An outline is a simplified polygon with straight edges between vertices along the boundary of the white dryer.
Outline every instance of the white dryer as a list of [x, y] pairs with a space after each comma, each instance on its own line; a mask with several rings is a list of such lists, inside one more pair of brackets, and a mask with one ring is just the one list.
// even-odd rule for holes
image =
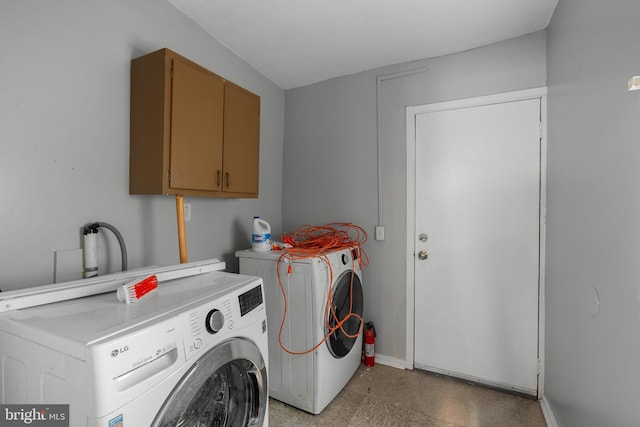
[[194, 425], [211, 426], [225, 425], [264, 426], [268, 425], [267, 341], [266, 318], [262, 279], [215, 271], [160, 283], [158, 290], [137, 303], [127, 304], [118, 301], [112, 292], [0, 313], [0, 377], [2, 404], [69, 404], [70, 427], [122, 427]]
[[[264, 282], [267, 309], [269, 344], [269, 394], [273, 398], [311, 413], [318, 414], [327, 406], [344, 387], [356, 371], [361, 361], [362, 345], [363, 292], [358, 249], [350, 248], [324, 253], [322, 256], [278, 262], [283, 251], [258, 252], [251, 250], [237, 251], [241, 274], [261, 277]], [[324, 340], [336, 323], [335, 317], [327, 314], [329, 296], [338, 319], [342, 320], [351, 313], [342, 330], [338, 329]], [[282, 348], [292, 351], [306, 354], [290, 354]], [[277, 268], [282, 280], [282, 291], [278, 277]], [[286, 314], [284, 318], [285, 302], [283, 291], [286, 296]], [[312, 352], [304, 353], [316, 346]]]

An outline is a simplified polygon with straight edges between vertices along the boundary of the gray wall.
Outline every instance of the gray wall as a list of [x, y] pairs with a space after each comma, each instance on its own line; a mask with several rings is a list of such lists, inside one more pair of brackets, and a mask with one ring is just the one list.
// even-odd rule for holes
[[[594, 0], [560, 0], [548, 29], [548, 83], [549, 87], [547, 268], [546, 277], [546, 359], [545, 392], [560, 426], [637, 426], [640, 401], [640, 323], [639, 319], [640, 249], [640, 92], [627, 92], [626, 87], [629, 77], [640, 74], [640, 2], [633, 0], [598, 1]], [[599, 295], [600, 310], [598, 315], [594, 288]]]
[[[337, 221], [353, 222], [365, 228], [370, 237], [364, 248], [370, 257], [370, 266], [363, 271], [366, 320], [373, 320], [377, 330], [376, 353], [402, 365], [405, 358], [406, 303], [405, 294], [405, 273], [406, 163], [405, 107], [537, 87], [546, 86], [546, 33], [542, 31], [488, 46], [452, 55], [372, 70], [286, 91], [283, 187], [283, 230], [290, 231], [303, 224], [321, 224]], [[383, 81], [380, 93], [380, 103], [382, 114], [382, 223], [386, 228], [386, 241], [373, 241], [374, 226], [378, 224], [376, 124], [376, 77], [426, 66], [427, 72], [409, 77]]]
[[[129, 253], [129, 267], [179, 263], [174, 198], [159, 196], [132, 196], [128, 195], [130, 59], [161, 48], [168, 47], [261, 96], [260, 199], [241, 200], [185, 198], [192, 206], [192, 219], [186, 226], [189, 261], [218, 257], [226, 260], [232, 270], [238, 268], [233, 251], [250, 246], [251, 222], [253, 215], [260, 215], [270, 222], [275, 233], [279, 233], [281, 222], [282, 149], [284, 126], [284, 92], [234, 55], [166, 1], [148, 0], [123, 0], [105, 1], [63, 0], [52, 2], [32, 0], [2, 0], [0, 6], [0, 197], [0, 289], [9, 290], [53, 282], [54, 251], [81, 247], [80, 229], [87, 223], [101, 221], [114, 225], [124, 235]], [[105, 271], [120, 270], [120, 251], [110, 232], [105, 229], [101, 249]]]

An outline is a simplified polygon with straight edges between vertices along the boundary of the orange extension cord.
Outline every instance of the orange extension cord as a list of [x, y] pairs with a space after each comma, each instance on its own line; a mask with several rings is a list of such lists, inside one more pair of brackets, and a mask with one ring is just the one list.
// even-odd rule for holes
[[[277, 275], [284, 303], [283, 313], [277, 341], [284, 352], [294, 355], [304, 355], [312, 352], [321, 346], [331, 335], [340, 329], [348, 338], [354, 338], [362, 333], [364, 324], [362, 317], [356, 313], [352, 312], [353, 296], [353, 281], [355, 274], [355, 261], [352, 255], [352, 273], [350, 287], [350, 302], [349, 313], [340, 321], [332, 305], [332, 296], [333, 272], [329, 261], [326, 255], [327, 251], [335, 251], [348, 248], [355, 250], [359, 253], [358, 259], [359, 267], [367, 266], [369, 261], [366, 252], [361, 248], [367, 239], [367, 235], [363, 228], [351, 223], [332, 223], [321, 226], [311, 226], [307, 225], [300, 227], [293, 233], [284, 233], [281, 240], [292, 247], [283, 249], [282, 253], [277, 262]], [[288, 262], [287, 275], [290, 276], [292, 272], [292, 261], [305, 259], [318, 258], [327, 265], [329, 272], [329, 287], [325, 312], [325, 322], [329, 331], [322, 340], [309, 349], [301, 351], [295, 351], [288, 348], [282, 343], [282, 335], [287, 315], [288, 303], [280, 272], [280, 262]], [[354, 335], [349, 335], [342, 325], [353, 316], [360, 321], [359, 331]], [[331, 326], [331, 319], [335, 319], [335, 326]]]

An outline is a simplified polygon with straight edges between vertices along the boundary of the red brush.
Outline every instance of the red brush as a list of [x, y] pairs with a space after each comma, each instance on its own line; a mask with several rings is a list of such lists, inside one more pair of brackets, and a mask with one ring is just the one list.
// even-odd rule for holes
[[140, 299], [156, 290], [158, 286], [158, 280], [156, 275], [151, 275], [141, 279], [137, 279], [123, 285], [117, 289], [117, 297], [119, 301], [125, 301], [127, 304], [133, 302], [138, 302]]

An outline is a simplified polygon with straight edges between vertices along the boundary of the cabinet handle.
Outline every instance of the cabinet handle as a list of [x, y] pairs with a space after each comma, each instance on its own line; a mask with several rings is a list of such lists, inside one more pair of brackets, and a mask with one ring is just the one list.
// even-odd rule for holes
[[229, 176], [229, 172], [226, 172], [226, 188], [228, 189], [230, 185]]
[[217, 183], [216, 188], [220, 188], [221, 186], [221, 181], [220, 183], [221, 175], [221, 171], [219, 170], [217, 170]]

